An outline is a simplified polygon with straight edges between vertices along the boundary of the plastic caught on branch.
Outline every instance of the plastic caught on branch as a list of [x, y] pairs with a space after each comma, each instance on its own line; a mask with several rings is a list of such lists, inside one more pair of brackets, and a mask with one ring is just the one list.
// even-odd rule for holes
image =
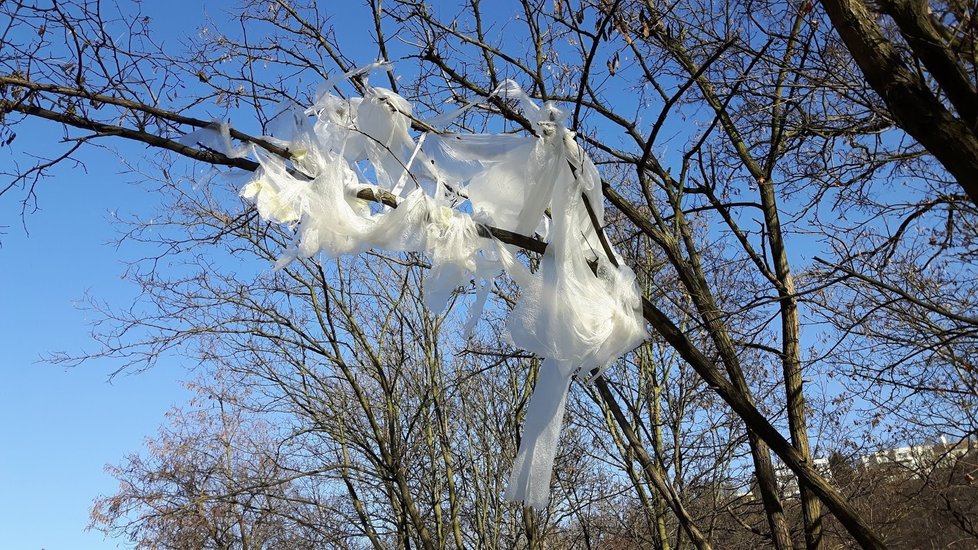
[[[364, 97], [345, 99], [331, 93], [337, 79], [322, 87], [315, 104], [304, 112], [312, 118], [311, 123], [289, 120], [290, 136], [276, 135], [294, 155], [291, 160], [254, 150], [261, 167], [240, 194], [255, 204], [262, 219], [293, 226], [296, 240], [275, 265], [280, 269], [296, 258], [322, 253], [332, 257], [375, 249], [427, 253], [433, 265], [424, 282], [427, 307], [442, 310], [456, 288], [474, 283], [478, 293], [466, 329], [477, 321], [495, 278], [505, 271], [522, 289], [507, 323], [515, 344], [545, 359], [529, 402], [522, 436], [505, 497], [543, 510], [548, 504], [552, 471], [570, 382], [579, 371], [603, 370], [647, 336], [634, 273], [619, 260], [608, 258], [585, 206], [587, 200], [599, 221], [603, 220], [603, 203], [598, 170], [564, 125], [565, 114], [552, 104], [538, 105], [512, 81], [506, 81], [492, 93], [517, 100], [537, 135], [424, 133], [417, 140], [410, 134], [411, 104], [390, 89], [371, 87], [363, 77]], [[512, 247], [479, 234], [479, 223], [526, 235], [536, 234], [549, 244], [534, 274], [515, 258]], [[373, 208], [356, 194], [366, 187], [398, 195], [397, 208]], [[389, 66], [379, 63], [342, 75], [346, 78]]]

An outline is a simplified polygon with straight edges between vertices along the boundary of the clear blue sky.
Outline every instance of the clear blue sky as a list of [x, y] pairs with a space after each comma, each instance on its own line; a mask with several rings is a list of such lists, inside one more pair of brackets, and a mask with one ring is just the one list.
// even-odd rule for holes
[[[150, 190], [129, 183], [130, 177], [120, 175], [120, 165], [111, 153], [90, 150], [86, 171], [65, 166], [38, 187], [40, 211], [28, 215], [21, 225], [19, 200], [23, 195], [14, 190], [0, 199], [0, 348], [0, 532], [0, 547], [4, 550], [78, 550], [118, 548], [121, 541], [105, 540], [100, 532], [84, 532], [93, 498], [114, 493], [118, 484], [103, 471], [106, 463], [120, 463], [127, 454], [142, 451], [145, 438], [154, 434], [169, 407], [183, 403], [189, 395], [181, 382], [192, 378], [179, 357], [167, 358], [149, 372], [107, 378], [120, 365], [99, 360], [71, 369], [45, 362], [43, 357], [57, 351], [78, 352], [97, 348], [89, 335], [92, 316], [77, 307], [88, 294], [123, 308], [138, 290], [121, 278], [125, 268], [123, 260], [139, 253], [132, 247], [117, 250], [112, 243], [119, 228], [110, 221], [114, 211], [123, 216], [152, 211], [156, 197]], [[55, 125], [29, 124], [18, 127], [14, 149], [0, 148], [0, 168], [7, 172], [15, 159], [23, 165], [31, 162], [22, 156], [22, 151], [49, 151], [63, 132]], [[154, 18], [162, 36], [168, 40], [193, 30], [205, 10], [198, 2], [168, 2], [166, 13], [155, 13], [151, 2], [144, 7]], [[136, 146], [132, 154], [145, 154], [145, 148]]]
[[[9, 197], [0, 202], [0, 220], [7, 226], [0, 251], [0, 372], [0, 547], [7, 549], [64, 549], [115, 548], [98, 533], [83, 533], [92, 498], [115, 490], [115, 482], [103, 472], [103, 466], [141, 448], [144, 437], [153, 434], [170, 405], [182, 401], [186, 395], [178, 381], [191, 377], [175, 359], [167, 360], [151, 371], [131, 376], [121, 375], [108, 382], [108, 375], [117, 365], [99, 360], [71, 369], [46, 363], [40, 358], [55, 351], [78, 352], [96, 347], [88, 335], [90, 315], [76, 307], [87, 293], [121, 306], [134, 295], [135, 289], [121, 278], [125, 253], [108, 244], [117, 230], [110, 221], [111, 210], [130, 212], [151, 207], [152, 194], [117, 177], [117, 165], [102, 153], [98, 162], [88, 162], [89, 172], [61, 170], [58, 177], [44, 182], [39, 190], [42, 210], [26, 217], [28, 235], [19, 223], [19, 205]], [[20, 130], [25, 141], [40, 144], [47, 137]], [[0, 163], [10, 162], [6, 150]]]

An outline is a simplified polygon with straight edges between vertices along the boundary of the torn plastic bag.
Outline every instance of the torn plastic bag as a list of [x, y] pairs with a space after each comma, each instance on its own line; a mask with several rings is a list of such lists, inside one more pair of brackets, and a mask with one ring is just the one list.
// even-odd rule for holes
[[[633, 272], [616, 257], [610, 261], [599, 238], [603, 229], [594, 226], [585, 206], [585, 196], [600, 224], [604, 217], [599, 172], [564, 124], [565, 114], [550, 102], [540, 106], [511, 81], [504, 81], [493, 94], [516, 101], [534, 128], [535, 136], [430, 133], [411, 137], [411, 104], [390, 90], [366, 86], [363, 97], [346, 99], [332, 93], [333, 81], [305, 113], [317, 118], [312, 126], [296, 123], [291, 148], [307, 152], [291, 162], [256, 152], [262, 167], [241, 194], [255, 203], [262, 218], [295, 227], [295, 241], [278, 262], [279, 267], [298, 256], [355, 254], [371, 248], [426, 253], [433, 264], [423, 283], [428, 307], [437, 311], [444, 307], [457, 287], [474, 283], [478, 293], [465, 328], [469, 330], [484, 306], [495, 277], [505, 271], [522, 289], [507, 324], [515, 344], [544, 358], [531, 398], [506, 497], [543, 509], [549, 501], [551, 477], [570, 383], [576, 373], [603, 370], [645, 338], [640, 296]], [[516, 257], [512, 247], [479, 235], [479, 222], [527, 235], [535, 232], [547, 241], [547, 250], [533, 274]], [[400, 198], [397, 208], [372, 208], [355, 194], [366, 185], [395, 192]], [[348, 76], [385, 65], [375, 64]], [[305, 181], [296, 172], [310, 176]]]

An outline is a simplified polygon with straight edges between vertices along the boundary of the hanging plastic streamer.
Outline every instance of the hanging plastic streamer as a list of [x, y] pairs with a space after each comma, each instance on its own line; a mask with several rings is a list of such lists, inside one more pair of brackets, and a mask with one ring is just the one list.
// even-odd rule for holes
[[[389, 89], [365, 85], [364, 97], [345, 99], [331, 93], [338, 81], [391, 66], [377, 62], [325, 83], [309, 110], [285, 105], [271, 125], [277, 133], [271, 138], [294, 153], [290, 161], [255, 149], [260, 168], [240, 194], [255, 204], [262, 219], [293, 226], [296, 240], [275, 265], [281, 269], [294, 259], [322, 253], [331, 258], [373, 249], [427, 253], [433, 265], [424, 282], [427, 307], [441, 311], [457, 287], [474, 283], [478, 293], [466, 328], [477, 322], [495, 278], [505, 271], [522, 289], [507, 324], [515, 344], [544, 358], [528, 407], [521, 440], [505, 497], [543, 510], [548, 504], [553, 466], [570, 382], [579, 371], [603, 370], [646, 337], [639, 293], [633, 272], [619, 260], [613, 263], [606, 257], [584, 203], [585, 195], [599, 221], [604, 219], [599, 173], [564, 124], [565, 114], [550, 103], [539, 106], [512, 81], [505, 81], [493, 94], [517, 100], [524, 115], [532, 122], [535, 136], [435, 133], [411, 137], [411, 104]], [[527, 235], [537, 235], [548, 243], [538, 270], [531, 273], [515, 259], [512, 247], [479, 235], [479, 223]], [[356, 194], [364, 188], [380, 188], [399, 197], [397, 208], [373, 208]], [[203, 137], [235, 154], [225, 127], [217, 126]]]

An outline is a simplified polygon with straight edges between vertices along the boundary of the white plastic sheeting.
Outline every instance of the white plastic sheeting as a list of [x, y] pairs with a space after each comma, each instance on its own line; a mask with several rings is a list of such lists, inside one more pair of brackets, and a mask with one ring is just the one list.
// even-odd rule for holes
[[[505, 497], [543, 510], [549, 502], [551, 475], [570, 382], [578, 372], [604, 368], [641, 342], [646, 335], [635, 276], [627, 266], [616, 267], [606, 257], [584, 204], [585, 195], [600, 221], [604, 217], [598, 170], [564, 125], [564, 113], [551, 104], [538, 105], [510, 80], [493, 93], [516, 100], [537, 135], [427, 133], [414, 138], [411, 131], [411, 104], [389, 89], [367, 86], [363, 97], [347, 99], [333, 94], [334, 79], [322, 87], [314, 105], [303, 111], [286, 105], [273, 122], [275, 142], [294, 152], [290, 161], [256, 150], [261, 167], [240, 194], [255, 204], [262, 219], [292, 226], [296, 240], [277, 262], [279, 269], [296, 258], [323, 253], [330, 258], [371, 249], [425, 252], [433, 265], [424, 282], [428, 307], [441, 311], [456, 288], [474, 283], [478, 293], [467, 328], [477, 321], [494, 279], [505, 272], [521, 286], [521, 293], [507, 323], [515, 344], [544, 358], [529, 404], [521, 441]], [[532, 274], [516, 259], [510, 246], [479, 235], [478, 223], [544, 239], [549, 244], [537, 270]], [[373, 206], [356, 196], [363, 187], [380, 188], [400, 197], [397, 208]], [[209, 135], [191, 136], [229, 154], [241, 154], [231, 143], [225, 127], [216, 126]], [[345, 74], [342, 79], [389, 65], [376, 64]]]

